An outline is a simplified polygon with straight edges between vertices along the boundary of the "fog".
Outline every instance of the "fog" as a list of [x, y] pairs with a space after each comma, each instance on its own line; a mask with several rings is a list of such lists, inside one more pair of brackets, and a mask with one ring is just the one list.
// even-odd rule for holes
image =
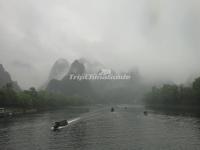
[[102, 0], [10, 0], [0, 0], [0, 61], [12, 76], [13, 80], [17, 80], [19, 84], [23, 89], [32, 86], [38, 87], [46, 81], [51, 67], [58, 58], [65, 58], [71, 62], [75, 59], [82, 57], [95, 61], [98, 61], [110, 68], [121, 71], [128, 70], [134, 67], [138, 68], [141, 74], [149, 79], [158, 79], [169, 80], [178, 83], [183, 83], [193, 76], [197, 76], [200, 71], [199, 67], [200, 47], [200, 2], [196, 0]]

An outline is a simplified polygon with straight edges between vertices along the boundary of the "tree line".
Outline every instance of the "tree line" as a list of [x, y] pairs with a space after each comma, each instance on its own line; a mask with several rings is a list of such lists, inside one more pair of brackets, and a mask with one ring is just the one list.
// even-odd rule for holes
[[8, 83], [0, 89], [0, 107], [9, 107], [28, 108], [46, 108], [50, 107], [53, 108], [67, 106], [73, 106], [89, 104], [89, 100], [85, 98], [83, 98], [77, 95], [68, 97], [63, 95], [54, 93], [48, 92], [44, 90], [38, 91], [33, 87], [27, 90], [16, 92], [13, 88], [12, 83]]
[[159, 88], [157, 87], [152, 87], [152, 90], [145, 96], [144, 100], [146, 104], [147, 105], [151, 106], [155, 106], [157, 105], [165, 107], [172, 106], [191, 107], [200, 107], [200, 77], [196, 79], [195, 79], [191, 86], [175, 85], [164, 84], [163, 86]]

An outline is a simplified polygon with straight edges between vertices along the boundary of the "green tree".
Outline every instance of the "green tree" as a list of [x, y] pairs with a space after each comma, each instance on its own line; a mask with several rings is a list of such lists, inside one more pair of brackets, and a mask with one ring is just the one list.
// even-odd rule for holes
[[16, 105], [17, 96], [15, 91], [14, 91], [12, 83], [7, 83], [2, 89], [2, 91], [4, 94], [3, 93], [4, 97], [3, 95], [4, 100], [2, 101], [4, 101], [4, 105], [7, 106], [12, 106]]
[[195, 80], [193, 83], [193, 89], [200, 92], [200, 77], [196, 79]]
[[33, 106], [32, 101], [32, 97], [30, 95], [23, 92], [19, 92], [21, 93], [18, 93], [18, 101], [17, 99], [18, 103], [19, 108], [20, 107], [27, 108], [31, 108]]

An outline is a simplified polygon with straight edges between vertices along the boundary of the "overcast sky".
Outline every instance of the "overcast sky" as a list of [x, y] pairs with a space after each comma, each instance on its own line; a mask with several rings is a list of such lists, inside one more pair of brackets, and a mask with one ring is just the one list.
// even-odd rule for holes
[[143, 75], [152, 77], [153, 78], [157, 77], [174, 81], [177, 83], [185, 82], [189, 77], [200, 73], [200, 1], [196, 0], [0, 0], [0, 61], [10, 73], [13, 79], [18, 81], [21, 87], [26, 88], [32, 86], [39, 86], [46, 80], [50, 69], [54, 62], [59, 58], [65, 58], [70, 61], [78, 58], [83, 57], [98, 61], [109, 67], [119, 70], [127, 70], [133, 67], [137, 67]]

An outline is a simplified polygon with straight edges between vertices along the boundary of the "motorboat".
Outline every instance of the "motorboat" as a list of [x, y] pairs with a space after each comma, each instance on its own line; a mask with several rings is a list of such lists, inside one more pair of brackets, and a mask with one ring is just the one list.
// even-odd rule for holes
[[63, 127], [68, 125], [68, 121], [66, 120], [61, 120], [63, 121], [55, 122], [55, 123], [53, 127], [52, 127], [54, 131], [59, 129]]

